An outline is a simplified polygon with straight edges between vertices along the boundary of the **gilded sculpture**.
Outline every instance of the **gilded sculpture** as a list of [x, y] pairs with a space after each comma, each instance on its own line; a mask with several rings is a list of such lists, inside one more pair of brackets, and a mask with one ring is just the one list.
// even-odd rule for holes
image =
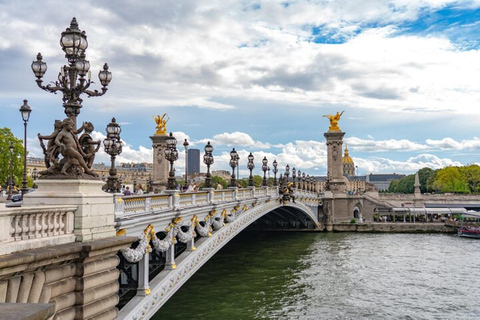
[[323, 115], [323, 117], [325, 117], [329, 118], [330, 122], [329, 132], [332, 131], [341, 131], [339, 125], [338, 127], [338, 122], [344, 112], [343, 110], [340, 114], [338, 111], [335, 115]]
[[153, 116], [157, 125], [155, 135], [166, 135], [166, 123], [168, 122], [169, 118], [167, 114], [165, 112], [160, 118], [160, 115], [154, 116]]

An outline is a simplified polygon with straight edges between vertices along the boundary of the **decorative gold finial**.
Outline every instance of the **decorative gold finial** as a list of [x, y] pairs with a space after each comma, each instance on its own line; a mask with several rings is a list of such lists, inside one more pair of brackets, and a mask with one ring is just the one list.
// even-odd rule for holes
[[334, 131], [341, 131], [339, 125], [338, 127], [338, 122], [344, 112], [343, 110], [341, 113], [337, 112], [336, 115], [323, 115], [323, 117], [325, 117], [329, 118], [330, 122], [329, 132]]
[[153, 116], [157, 125], [155, 135], [166, 135], [166, 123], [168, 122], [169, 118], [167, 114], [165, 112], [160, 118], [160, 115], [154, 116]]

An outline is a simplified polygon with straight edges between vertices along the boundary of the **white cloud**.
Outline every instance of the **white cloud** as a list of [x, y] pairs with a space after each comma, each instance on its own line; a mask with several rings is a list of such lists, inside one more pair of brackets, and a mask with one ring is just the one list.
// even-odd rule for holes
[[381, 140], [367, 140], [356, 137], [350, 137], [345, 139], [345, 141], [348, 145], [348, 147], [356, 151], [373, 152], [397, 151], [404, 152], [419, 151], [429, 149], [428, 145], [421, 144], [404, 139], [396, 140], [397, 139]]

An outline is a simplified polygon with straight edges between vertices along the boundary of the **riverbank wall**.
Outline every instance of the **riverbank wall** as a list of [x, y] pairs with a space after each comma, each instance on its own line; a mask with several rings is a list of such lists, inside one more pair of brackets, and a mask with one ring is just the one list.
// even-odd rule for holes
[[443, 223], [390, 223], [337, 223], [333, 225], [333, 232], [368, 232], [391, 233], [456, 233], [458, 229], [454, 226], [447, 225]]

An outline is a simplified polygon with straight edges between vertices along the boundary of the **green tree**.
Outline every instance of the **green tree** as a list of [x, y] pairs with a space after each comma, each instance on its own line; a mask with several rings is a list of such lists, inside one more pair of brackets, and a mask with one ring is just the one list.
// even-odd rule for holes
[[465, 184], [462, 178], [462, 176], [458, 167], [452, 167], [447, 167], [439, 170], [437, 174], [436, 184], [437, 184], [441, 191], [446, 192], [451, 192], [464, 191], [463, 188]]
[[422, 193], [427, 193], [432, 190], [432, 189], [431, 185], [433, 181], [432, 179], [436, 176], [435, 171], [429, 168], [425, 167], [418, 171], [420, 185], [420, 189]]
[[260, 175], [254, 175], [253, 178], [254, 184], [256, 187], [260, 187], [262, 185], [263, 179]]
[[221, 177], [219, 176], [213, 176], [211, 177], [212, 181], [212, 185], [215, 189], [217, 185], [219, 183], [220, 183], [224, 189], [228, 187], [228, 182]]
[[479, 192], [480, 190], [480, 166], [479, 166], [475, 164], [474, 164], [462, 167], [459, 168], [461, 174], [463, 178], [462, 180], [468, 185], [468, 188], [470, 192]]
[[14, 183], [15, 184], [20, 186], [23, 178], [23, 157], [24, 151], [23, 144], [23, 140], [16, 138], [13, 134], [9, 128], [0, 128], [0, 183], [4, 186], [8, 183], [9, 179], [10, 172], [9, 168], [10, 162], [10, 150], [9, 152], [10, 143], [13, 142], [14, 150], [13, 148], [12, 163]]

